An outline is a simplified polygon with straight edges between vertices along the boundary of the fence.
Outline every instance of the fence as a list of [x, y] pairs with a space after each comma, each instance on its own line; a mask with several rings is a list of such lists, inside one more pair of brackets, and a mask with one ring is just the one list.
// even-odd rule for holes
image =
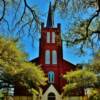
[[88, 100], [88, 97], [86, 96], [74, 96], [70, 97], [66, 97], [64, 100]]
[[[37, 99], [36, 99], [31, 96], [17, 96], [9, 97], [11, 96], [6, 96], [4, 100], [37, 100]], [[76, 96], [72, 97], [67, 97], [61, 100], [88, 100], [87, 96]], [[39, 98], [38, 100], [41, 100]]]
[[33, 100], [33, 97], [31, 96], [15, 96], [11, 97], [9, 96], [5, 96], [4, 100]]

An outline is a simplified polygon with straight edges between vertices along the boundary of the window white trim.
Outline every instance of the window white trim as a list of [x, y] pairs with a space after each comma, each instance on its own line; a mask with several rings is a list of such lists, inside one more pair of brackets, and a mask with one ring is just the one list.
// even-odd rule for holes
[[49, 71], [51, 72], [48, 72], [48, 83], [54, 83], [54, 81], [55, 75], [53, 71]]
[[55, 43], [55, 32], [52, 32], [52, 43]]
[[57, 54], [56, 50], [53, 50], [52, 53], [52, 64], [57, 64]]
[[51, 51], [47, 50], [45, 52], [45, 64], [50, 64], [50, 52]]
[[50, 32], [47, 32], [47, 38], [46, 36], [47, 43], [50, 43]]

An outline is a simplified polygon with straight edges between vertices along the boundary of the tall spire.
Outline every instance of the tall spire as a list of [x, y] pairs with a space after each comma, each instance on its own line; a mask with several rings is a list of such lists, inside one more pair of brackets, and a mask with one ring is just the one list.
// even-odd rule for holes
[[53, 25], [53, 14], [52, 16], [53, 12], [52, 14], [51, 2], [50, 2], [48, 14], [47, 23], [46, 27], [52, 27]]

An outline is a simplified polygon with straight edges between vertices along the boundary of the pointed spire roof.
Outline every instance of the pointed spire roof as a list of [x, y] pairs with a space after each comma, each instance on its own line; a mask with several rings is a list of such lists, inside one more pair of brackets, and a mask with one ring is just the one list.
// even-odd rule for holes
[[52, 27], [53, 25], [53, 17], [52, 13], [51, 2], [50, 2], [48, 14], [47, 23], [46, 27]]

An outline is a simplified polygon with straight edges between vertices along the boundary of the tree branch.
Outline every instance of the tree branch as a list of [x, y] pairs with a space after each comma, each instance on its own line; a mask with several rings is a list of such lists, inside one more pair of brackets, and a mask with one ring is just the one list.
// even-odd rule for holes
[[89, 31], [88, 33], [89, 30], [89, 27], [94, 18], [97, 18], [95, 17], [99, 16], [100, 10], [100, 1], [98, 0], [97, 0], [98, 10], [97, 8], [96, 14], [91, 17], [88, 21], [88, 23], [86, 29], [86, 37], [88, 37], [89, 33], [88, 35]]
[[5, 13], [5, 7], [6, 5], [5, 0], [2, 0], [3, 4], [3, 8], [2, 15], [0, 18], [0, 22], [4, 17]]
[[36, 14], [35, 10], [34, 10], [27, 4], [26, 0], [24, 0], [25, 5], [30, 11], [37, 24], [41, 24], [40, 23], [38, 16]]

